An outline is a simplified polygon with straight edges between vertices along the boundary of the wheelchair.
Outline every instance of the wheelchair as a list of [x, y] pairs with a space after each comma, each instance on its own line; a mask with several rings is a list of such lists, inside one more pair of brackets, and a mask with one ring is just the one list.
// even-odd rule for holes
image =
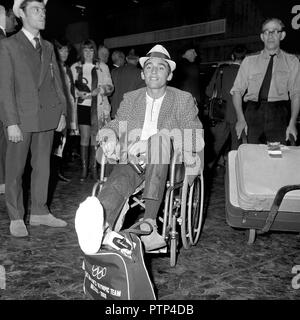
[[[173, 152], [171, 158], [163, 203], [163, 213], [159, 212], [158, 220], [161, 224], [161, 235], [165, 238], [167, 245], [165, 248], [147, 252], [145, 253], [169, 253], [170, 257], [170, 266], [175, 267], [180, 246], [187, 250], [198, 243], [200, 236], [204, 220], [203, 216], [204, 206], [204, 181], [203, 170], [204, 156], [202, 151], [201, 158], [201, 163], [202, 167], [200, 173], [195, 177], [192, 185], [189, 185], [188, 176], [184, 168], [184, 164], [179, 164], [175, 162], [179, 155]], [[120, 213], [113, 231], [121, 231], [125, 218], [127, 212], [135, 207], [140, 206], [145, 209], [144, 202], [142, 198], [142, 192], [144, 188], [144, 181], [127, 200]], [[97, 196], [101, 190], [103, 185], [107, 179], [104, 173], [107, 160], [104, 154], [99, 162], [101, 167], [99, 180], [94, 185], [92, 195]], [[135, 170], [144, 170], [140, 167], [134, 166]]]

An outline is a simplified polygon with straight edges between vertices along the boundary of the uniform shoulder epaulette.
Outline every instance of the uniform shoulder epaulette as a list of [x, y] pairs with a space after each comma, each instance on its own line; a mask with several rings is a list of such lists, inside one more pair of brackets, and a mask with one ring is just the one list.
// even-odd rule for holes
[[297, 55], [292, 53], [290, 53], [281, 49], [281, 51], [284, 55], [285, 54], [291, 58], [297, 58]]
[[259, 52], [255, 52], [249, 53], [245, 56], [248, 57], [259, 55], [261, 54], [261, 51], [257, 51]]

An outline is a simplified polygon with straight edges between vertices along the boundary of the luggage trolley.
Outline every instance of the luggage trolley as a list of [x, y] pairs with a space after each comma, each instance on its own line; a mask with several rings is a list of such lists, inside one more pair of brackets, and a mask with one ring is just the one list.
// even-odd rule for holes
[[[199, 174], [195, 178], [193, 184], [189, 186], [188, 177], [184, 169], [184, 164], [176, 164], [177, 154], [172, 154], [171, 161], [169, 168], [169, 174], [167, 182], [163, 206], [163, 211], [162, 216], [159, 216], [159, 220], [162, 224], [162, 235], [165, 239], [168, 247], [148, 253], [170, 253], [170, 266], [173, 267], [176, 265], [177, 257], [181, 242], [184, 249], [188, 249], [192, 246], [195, 246], [199, 240], [202, 228], [203, 220], [204, 196], [204, 181], [203, 170], [204, 156], [202, 151], [201, 158], [201, 162], [202, 168]], [[137, 206], [145, 208], [144, 203], [140, 196], [144, 188], [144, 182], [135, 191], [133, 195], [127, 200], [120, 213], [114, 229], [116, 231], [121, 231], [127, 211]], [[93, 187], [92, 195], [97, 196], [107, 179], [104, 174], [105, 170], [106, 158], [103, 156], [100, 163], [101, 167], [99, 180]], [[136, 165], [131, 165], [138, 170], [142, 170], [139, 166], [137, 169]], [[129, 205], [130, 198], [133, 200], [131, 205]]]
[[[282, 152], [282, 158], [276, 159], [268, 155], [268, 149], [267, 145], [251, 145], [243, 144], [238, 151], [229, 151], [225, 180], [226, 206], [226, 221], [231, 227], [236, 228], [247, 229], [248, 244], [253, 244], [257, 234], [264, 234], [270, 231], [300, 232], [300, 183], [299, 165], [300, 161], [300, 148], [295, 146], [283, 147]], [[241, 181], [240, 176], [237, 172], [240, 168], [241, 164], [238, 160], [238, 154], [244, 153], [245, 156], [239, 158], [243, 163], [247, 161], [244, 176], [250, 178], [251, 181]], [[249, 176], [250, 171], [254, 177], [260, 178], [255, 187], [255, 178]], [[292, 170], [298, 167], [298, 170]]]

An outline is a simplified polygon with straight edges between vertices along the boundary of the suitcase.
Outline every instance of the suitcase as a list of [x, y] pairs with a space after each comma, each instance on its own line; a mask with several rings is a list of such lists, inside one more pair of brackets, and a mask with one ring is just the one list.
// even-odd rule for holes
[[248, 243], [251, 244], [255, 241], [256, 234], [262, 234], [271, 230], [277, 231], [300, 232], [300, 147], [282, 147], [282, 158], [273, 158], [268, 154], [268, 145], [258, 145], [244, 144], [236, 151], [229, 152], [228, 157], [225, 180], [226, 206], [226, 221], [231, 227], [247, 229], [249, 234]]

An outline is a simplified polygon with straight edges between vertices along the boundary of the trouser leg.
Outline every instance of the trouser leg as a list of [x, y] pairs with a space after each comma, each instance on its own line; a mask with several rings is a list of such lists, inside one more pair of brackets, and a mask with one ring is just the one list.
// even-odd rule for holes
[[31, 215], [45, 215], [49, 214], [49, 211], [47, 205], [48, 187], [49, 183], [50, 169], [50, 159], [51, 155], [54, 132], [52, 129], [51, 131], [35, 133], [32, 134], [31, 149], [31, 164], [32, 168], [31, 179]]
[[246, 105], [245, 115], [245, 119], [248, 127], [248, 132], [247, 137], [248, 143], [255, 144], [263, 143], [262, 142], [264, 130], [264, 109], [260, 107], [259, 103], [250, 101], [248, 101]]
[[3, 184], [5, 184], [5, 162], [7, 145], [4, 130], [5, 130], [1, 121], [0, 122], [0, 185]]
[[20, 220], [24, 218], [24, 210], [23, 197], [22, 178], [30, 146], [32, 133], [23, 133], [23, 141], [16, 143], [11, 142], [7, 140], [6, 165], [5, 163], [6, 186], [6, 195], [5, 195], [8, 214], [11, 220]]
[[170, 162], [171, 144], [170, 138], [165, 135], [153, 135], [149, 141], [148, 150], [148, 159], [149, 163], [146, 167], [145, 178], [145, 187], [143, 197], [145, 200], [145, 219], [150, 218], [155, 220], [157, 216], [160, 206], [162, 202], [166, 185], [167, 176]]
[[138, 175], [129, 165], [117, 164], [119, 165], [114, 165], [114, 169], [108, 178], [98, 196], [98, 198], [102, 205], [104, 209], [106, 220], [110, 227], [113, 228], [124, 205], [127, 200], [134, 192], [139, 185], [143, 182], [143, 178]]
[[279, 142], [285, 145], [286, 143], [286, 130], [289, 122], [290, 114], [288, 108], [288, 103], [283, 101], [276, 103], [268, 103], [265, 107], [265, 124], [264, 131], [265, 129], [266, 142]]

